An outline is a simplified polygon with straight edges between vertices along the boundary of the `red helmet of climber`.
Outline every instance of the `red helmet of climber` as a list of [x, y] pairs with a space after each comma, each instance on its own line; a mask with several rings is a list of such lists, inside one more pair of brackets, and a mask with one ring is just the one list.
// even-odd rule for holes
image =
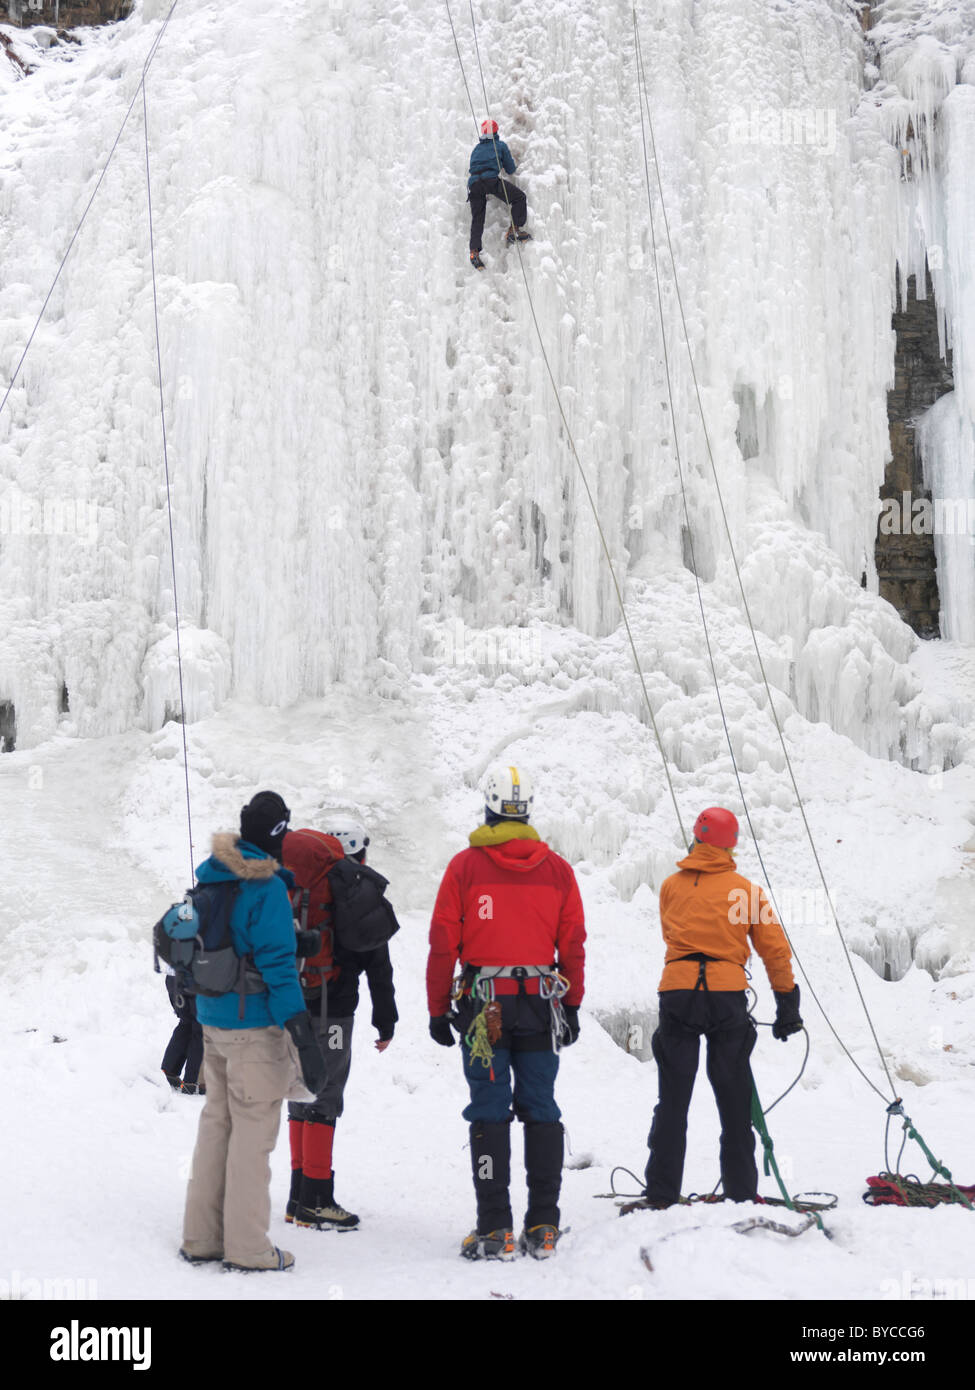
[[507, 225], [505, 240], [508, 245], [530, 241], [532, 235], [525, 230], [527, 203], [525, 192], [503, 176], [515, 174], [516, 165], [508, 145], [498, 136], [498, 122], [488, 117], [480, 125], [480, 138], [471, 155], [467, 191], [471, 212], [470, 259], [472, 267], [478, 270], [485, 269], [481, 254], [481, 244], [488, 198], [492, 197], [503, 205]]
[[694, 838], [700, 842], [727, 849], [733, 849], [737, 843], [739, 832], [739, 823], [734, 814], [724, 808], [712, 807], [701, 812], [694, 825]]

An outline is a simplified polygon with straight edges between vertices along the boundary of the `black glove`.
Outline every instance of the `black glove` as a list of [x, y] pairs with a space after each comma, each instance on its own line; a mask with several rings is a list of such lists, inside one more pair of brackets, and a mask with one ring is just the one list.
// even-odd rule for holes
[[312, 1020], [310, 1014], [306, 1011], [295, 1015], [286, 1021], [284, 1026], [291, 1036], [296, 1046], [303, 1081], [308, 1090], [316, 1096], [324, 1089], [327, 1080], [326, 1067], [318, 1039], [314, 1034]]
[[296, 957], [307, 958], [317, 955], [322, 947], [322, 932], [315, 929], [296, 930]]
[[579, 1006], [561, 1005], [566, 1025], [562, 1040], [562, 1047], [570, 1046], [578, 1039], [580, 1032]]
[[776, 1006], [776, 1020], [772, 1027], [772, 1036], [778, 1040], [785, 1040], [802, 1029], [803, 1022], [799, 1012], [800, 991], [797, 984], [792, 991], [784, 993], [775, 992]]
[[449, 1047], [455, 1045], [455, 1040], [448, 1016], [444, 1015], [430, 1018], [429, 1029], [430, 1035], [440, 1046]]

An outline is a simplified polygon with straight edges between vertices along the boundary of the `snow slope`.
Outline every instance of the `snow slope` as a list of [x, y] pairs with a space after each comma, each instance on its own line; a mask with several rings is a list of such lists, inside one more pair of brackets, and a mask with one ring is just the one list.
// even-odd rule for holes
[[[973, 1277], [968, 1213], [868, 1210], [859, 1202], [865, 1176], [883, 1167], [883, 1105], [844, 1059], [808, 997], [805, 1009], [813, 1048], [802, 1081], [768, 1120], [789, 1190], [823, 1189], [839, 1194], [830, 1243], [811, 1230], [792, 1242], [767, 1231], [741, 1237], [728, 1228], [743, 1212], [699, 1208], [620, 1219], [606, 1194], [616, 1163], [641, 1171], [655, 1090], [654, 1068], [625, 1053], [598, 1020], [639, 1051], [650, 1029], [662, 953], [649, 889], [622, 904], [612, 883], [612, 857], [599, 847], [605, 796], [577, 781], [578, 764], [539, 727], [522, 735], [516, 755], [545, 766], [538, 825], [561, 849], [566, 801], [584, 799], [594, 830], [591, 857], [577, 866], [589, 921], [589, 987], [580, 1042], [564, 1054], [558, 1091], [571, 1146], [562, 1202], [570, 1232], [552, 1265], [467, 1266], [455, 1254], [473, 1212], [459, 1054], [438, 1049], [427, 1036], [423, 980], [429, 903], [441, 869], [477, 815], [476, 794], [457, 790], [464, 757], [496, 698], [486, 689], [470, 706], [438, 701], [443, 745], [427, 740], [417, 706], [386, 706], [336, 690], [327, 702], [280, 713], [237, 704], [189, 731], [196, 832], [233, 825], [241, 798], [257, 785], [280, 786], [301, 824], [325, 804], [354, 804], [369, 816], [377, 865], [390, 876], [403, 927], [392, 946], [402, 1021], [386, 1054], [372, 1050], [367, 1003], [359, 1010], [352, 1080], [336, 1143], [337, 1191], [364, 1223], [353, 1237], [326, 1236], [283, 1225], [289, 1158], [284, 1130], [273, 1161], [274, 1238], [298, 1256], [293, 1277], [261, 1284], [260, 1298], [489, 1298], [493, 1292], [540, 1299], [886, 1299]], [[14, 1141], [5, 1158], [3, 1259], [22, 1279], [72, 1279], [102, 1300], [258, 1297], [243, 1277], [187, 1268], [174, 1258], [200, 1100], [171, 1094], [158, 1064], [173, 1021], [160, 977], [151, 974], [147, 927], [186, 878], [178, 815], [181, 775], [172, 727], [160, 733], [58, 743], [5, 758], [0, 773], [0, 813], [31, 847], [26, 883], [20, 847], [5, 842], [0, 905], [5, 928], [0, 953], [5, 990], [2, 1062]], [[973, 1137], [972, 972], [936, 983], [916, 968], [891, 985], [857, 961], [858, 974], [905, 1105], [927, 1140], [965, 1178]], [[884, 1084], [845, 969], [821, 925], [797, 931], [800, 954], [841, 1034], [874, 1084]], [[702, 1078], [692, 1108], [686, 1191], [708, 1191], [717, 1182], [717, 1125], [709, 1090]], [[755, 1061], [756, 1084], [767, 1104], [793, 1080], [802, 1060], [801, 1040], [780, 1046], [763, 1028]], [[771, 995], [759, 970], [757, 1018], [772, 1018]], [[429, 779], [403, 798], [418, 752]], [[437, 785], [454, 787], [442, 802], [432, 798]], [[641, 1261], [642, 1247], [651, 1248], [652, 1274]], [[921, 1171], [916, 1148], [905, 1167]]]

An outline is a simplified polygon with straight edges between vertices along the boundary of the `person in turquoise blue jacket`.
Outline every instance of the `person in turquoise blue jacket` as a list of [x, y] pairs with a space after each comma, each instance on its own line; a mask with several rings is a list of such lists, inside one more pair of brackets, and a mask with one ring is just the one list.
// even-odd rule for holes
[[315, 1096], [325, 1083], [324, 1061], [305, 1006], [297, 971], [295, 926], [288, 891], [294, 880], [279, 862], [291, 812], [277, 793], [261, 792], [241, 810], [241, 835], [214, 835], [211, 855], [196, 871], [200, 884], [225, 883], [235, 895], [229, 920], [235, 951], [247, 962], [242, 988], [217, 996], [197, 995], [197, 1009], [204, 1036], [204, 1060], [207, 1088], [187, 1194], [181, 1256], [192, 1263], [222, 1260], [225, 1268], [250, 1271], [290, 1268], [295, 1259], [270, 1241], [270, 1171], [268, 1159], [276, 1144], [283, 1098], [305, 1098], [300, 1083]]
[[506, 143], [498, 137], [498, 122], [485, 120], [482, 124], [479, 142], [472, 152], [469, 167], [468, 194], [471, 210], [470, 261], [476, 269], [484, 268], [480, 256], [487, 198], [493, 196], [506, 204], [511, 222], [506, 238], [509, 243], [531, 239], [530, 234], [523, 230], [527, 217], [527, 201], [525, 193], [515, 185], [500, 177], [502, 171], [512, 175], [516, 172], [516, 164]]
[[201, 1025], [219, 1028], [263, 1028], [273, 1025], [284, 1027], [288, 1020], [306, 1009], [296, 970], [295, 925], [288, 892], [294, 888], [294, 877], [270, 855], [248, 839], [221, 833], [213, 837], [211, 856], [196, 869], [199, 884], [222, 883], [239, 885], [231, 916], [231, 930], [238, 955], [251, 957], [261, 979], [251, 974], [244, 1002], [244, 1017], [240, 1017], [240, 997], [236, 991], [215, 997], [197, 996], [197, 1014]]

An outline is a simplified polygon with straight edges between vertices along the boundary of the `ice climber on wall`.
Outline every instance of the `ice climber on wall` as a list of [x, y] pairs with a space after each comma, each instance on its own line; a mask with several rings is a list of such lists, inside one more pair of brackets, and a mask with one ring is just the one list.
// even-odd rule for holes
[[527, 216], [527, 202], [525, 193], [515, 185], [502, 178], [501, 171], [514, 175], [516, 166], [507, 144], [498, 137], [498, 122], [485, 120], [481, 127], [481, 136], [470, 157], [468, 188], [468, 198], [471, 208], [470, 260], [473, 268], [482, 269], [483, 265], [480, 255], [487, 200], [488, 196], [493, 196], [503, 202], [509, 211], [511, 223], [506, 239], [509, 243], [530, 240], [532, 236], [523, 229]]

